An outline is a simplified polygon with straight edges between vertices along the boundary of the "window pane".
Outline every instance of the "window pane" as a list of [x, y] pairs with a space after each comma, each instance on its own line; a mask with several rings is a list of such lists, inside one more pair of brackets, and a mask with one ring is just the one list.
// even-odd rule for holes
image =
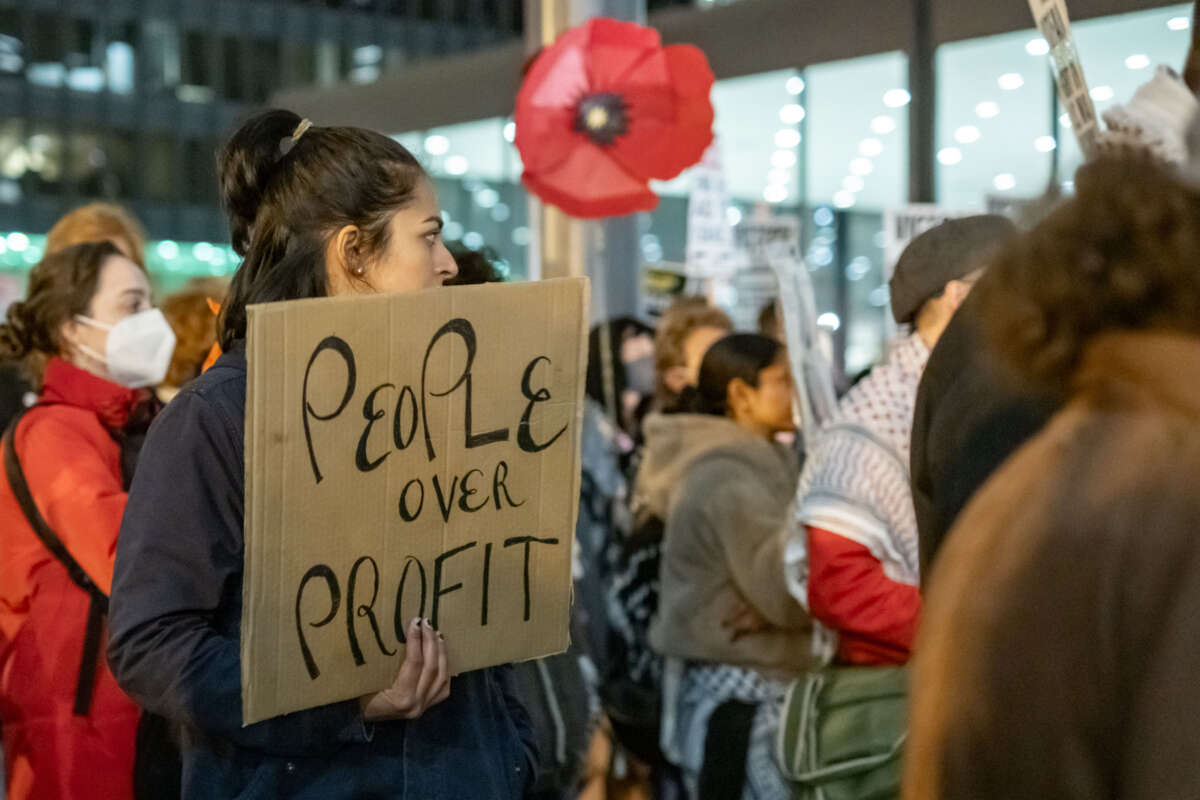
[[988, 196], [1007, 199], [1036, 197], [1046, 189], [1054, 160], [1053, 148], [1052, 101], [1053, 82], [1042, 39], [1033, 28], [1025, 31], [946, 45], [938, 49], [937, 148], [936, 182], [938, 203], [954, 210], [986, 211]]

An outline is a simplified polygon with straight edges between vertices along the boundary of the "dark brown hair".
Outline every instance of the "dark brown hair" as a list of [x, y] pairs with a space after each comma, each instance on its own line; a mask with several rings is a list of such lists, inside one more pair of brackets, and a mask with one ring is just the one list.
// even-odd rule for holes
[[1029, 233], [1019, 237], [1002, 253], [976, 291], [982, 295], [980, 308], [996, 345], [1024, 373], [1062, 390], [1074, 373], [1089, 342], [1100, 333], [1113, 330], [1165, 329], [1200, 335], [1200, 188], [1183, 182], [1165, 166], [1147, 157], [1105, 158], [1082, 167], [1075, 177], [1076, 195]]
[[39, 389], [46, 362], [51, 358], [64, 353], [60, 331], [62, 324], [79, 315], [89, 315], [103, 265], [108, 258], [123, 255], [111, 242], [104, 241], [74, 245], [44, 258], [31, 270], [25, 300], [16, 302], [9, 306], [5, 323], [0, 326], [0, 360], [21, 361], [35, 386]]
[[226, 351], [246, 333], [246, 305], [327, 295], [325, 248], [330, 237], [345, 225], [356, 225], [363, 234], [363, 254], [379, 254], [387, 245], [391, 216], [410, 202], [424, 172], [415, 158], [400, 144], [380, 133], [352, 127], [310, 127], [296, 138], [302, 118], [293, 112], [273, 109], [253, 117], [236, 132], [218, 154], [218, 172], [224, 205], [230, 222], [233, 248], [244, 259], [233, 279], [222, 313], [220, 342]]

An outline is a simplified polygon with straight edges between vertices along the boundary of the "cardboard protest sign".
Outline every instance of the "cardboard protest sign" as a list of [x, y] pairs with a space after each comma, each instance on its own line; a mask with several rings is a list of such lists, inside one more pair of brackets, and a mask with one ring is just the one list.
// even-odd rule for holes
[[1049, 55], [1052, 63], [1060, 102], [1068, 111], [1072, 129], [1086, 157], [1090, 158], [1095, 155], [1100, 128], [1095, 109], [1079, 58], [1078, 51], [1071, 29], [1065, 0], [1029, 0], [1029, 6], [1037, 26], [1050, 48]]
[[727, 217], [730, 200], [724, 175], [718, 142], [714, 141], [705, 153], [702, 161], [693, 168], [693, 181], [689, 196], [687, 227], [686, 268], [688, 276], [699, 278], [729, 278], [736, 270], [733, 232]]
[[405, 625], [414, 616], [426, 617], [445, 634], [453, 673], [564, 651], [568, 644], [572, 549], [580, 483], [579, 437], [586, 361], [588, 284], [583, 278], [524, 284], [445, 288], [405, 295], [310, 300], [254, 306], [249, 310], [244, 599], [241, 641], [244, 723], [367, 694], [389, 686], [403, 657]]

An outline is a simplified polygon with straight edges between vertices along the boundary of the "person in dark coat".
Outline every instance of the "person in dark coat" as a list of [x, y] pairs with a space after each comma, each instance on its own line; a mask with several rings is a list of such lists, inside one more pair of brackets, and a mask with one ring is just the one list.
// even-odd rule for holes
[[979, 292], [988, 336], [1023, 374], [1068, 397], [1055, 417], [1000, 468], [966, 507], [934, 564], [914, 665], [904, 796], [908, 800], [1003, 800], [1023, 798], [1146, 800], [1195, 796], [1200, 780], [1195, 728], [1200, 709], [1195, 675], [1200, 656], [1200, 494], [1195, 489], [1200, 457], [1200, 187], [1143, 158], [1093, 161], [1076, 174], [1076, 196], [1003, 255], [993, 267], [995, 281]]
[[[911, 437], [911, 470], [914, 507], [916, 514], [921, 576], [927, 576], [937, 550], [964, 506], [983, 483], [1015, 450], [1040, 430], [1059, 404], [1058, 397], [1023, 378], [996, 354], [981, 332], [978, 294], [970, 296], [945, 330], [929, 358], [918, 390]], [[979, 285], [989, 282], [986, 272]]]
[[288, 111], [269, 111], [248, 121], [221, 150], [219, 172], [236, 251], [244, 257], [222, 310], [221, 359], [176, 396], [151, 429], [133, 485], [118, 544], [110, 612], [109, 662], [119, 685], [143, 706], [183, 726], [183, 797], [189, 800], [228, 798], [396, 798], [400, 800], [447, 800], [472, 797], [516, 800], [524, 795], [535, 756], [528, 718], [516, 695], [511, 666], [480, 670], [451, 678], [443, 639], [422, 619], [408, 623], [406, 654], [391, 689], [242, 726], [240, 628], [242, 614], [247, 305], [323, 296], [406, 292], [440, 285], [457, 270], [441, 239], [442, 218], [432, 183], [409, 151], [383, 135], [357, 128], [317, 127]]

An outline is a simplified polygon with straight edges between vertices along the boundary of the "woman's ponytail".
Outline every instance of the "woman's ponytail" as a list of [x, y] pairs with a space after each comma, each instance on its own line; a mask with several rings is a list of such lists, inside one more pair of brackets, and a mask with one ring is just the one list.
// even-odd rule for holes
[[257, 115], [244, 124], [221, 149], [217, 157], [217, 170], [223, 203], [230, 221], [233, 248], [240, 256], [245, 256], [250, 246], [254, 224], [270, 181], [282, 156], [302, 122], [302, 118], [293, 112], [284, 110], [272, 110]]
[[33, 348], [33, 338], [29, 321], [26, 303], [22, 301], [11, 303], [8, 309], [4, 323], [0, 325], [0, 360], [7, 361], [15, 361], [24, 360]]

